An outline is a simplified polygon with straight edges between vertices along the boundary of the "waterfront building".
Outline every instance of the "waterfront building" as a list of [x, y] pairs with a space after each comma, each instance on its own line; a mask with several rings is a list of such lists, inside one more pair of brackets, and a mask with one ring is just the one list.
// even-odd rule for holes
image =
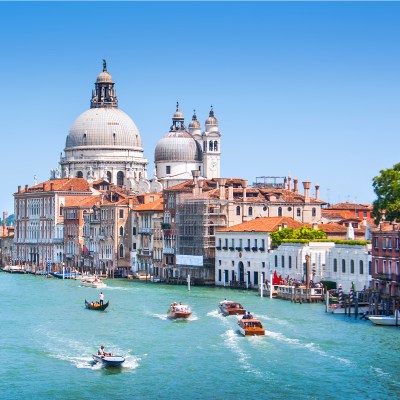
[[193, 171], [193, 180], [182, 183], [171, 188], [164, 189], [164, 246], [164, 263], [167, 269], [166, 276], [170, 279], [185, 279], [189, 274], [201, 283], [215, 282], [215, 231], [227, 227], [251, 220], [257, 217], [289, 217], [299, 222], [313, 223], [318, 222], [321, 217], [321, 208], [324, 202], [319, 199], [318, 184], [315, 198], [310, 197], [310, 182], [303, 182], [304, 195], [299, 194], [297, 178], [293, 189], [287, 184], [278, 187], [261, 185], [249, 188], [246, 179], [201, 179], [199, 171]]
[[325, 211], [327, 216], [331, 213], [333, 215], [339, 215], [342, 219], [353, 218], [357, 218], [357, 219], [369, 221], [373, 218], [371, 213], [373, 208], [372, 204], [359, 204], [351, 202], [345, 202], [329, 205], [324, 209], [324, 213]]
[[133, 208], [132, 215], [135, 215], [137, 222], [135, 229], [137, 236], [137, 242], [134, 246], [137, 256], [137, 263], [134, 272], [143, 271], [157, 278], [162, 278], [162, 261], [163, 247], [161, 229], [161, 225], [163, 222], [163, 203], [162, 192], [150, 195], [150, 202], [142, 204]]
[[221, 133], [218, 128], [219, 123], [212, 108], [205, 122], [205, 129], [202, 133], [200, 123], [195, 112], [189, 125], [188, 130], [185, 125], [183, 113], [179, 110], [179, 103], [177, 103], [176, 110], [172, 118], [172, 124], [168, 133], [163, 136], [157, 144], [155, 151], [155, 178], [161, 182], [164, 188], [172, 187], [191, 179], [193, 170], [198, 171], [200, 176], [207, 179], [220, 178], [221, 143]]
[[118, 107], [118, 101], [113, 79], [108, 70], [104, 59], [103, 70], [97, 77], [90, 104], [90, 109], [82, 113], [73, 123], [67, 136], [64, 154], [60, 159], [61, 171], [52, 170], [52, 178], [60, 177], [65, 178], [73, 177], [84, 178], [91, 182], [103, 179], [120, 187], [126, 187], [137, 192], [145, 192], [150, 190], [150, 183], [147, 179], [147, 166], [148, 162], [144, 157], [141, 137], [138, 128], [129, 116]]
[[15, 233], [13, 262], [38, 266], [43, 269], [48, 262], [55, 266], [65, 261], [64, 232], [64, 208], [68, 206], [95, 194], [86, 180], [82, 178], [65, 178], [51, 180], [29, 187], [27, 184], [23, 190], [19, 185], [18, 190], [14, 195]]
[[14, 226], [7, 226], [4, 217], [3, 219], [3, 223], [0, 227], [0, 266], [4, 267], [11, 264], [12, 260], [15, 260], [14, 243]]
[[220, 286], [247, 287], [257, 287], [259, 283], [263, 282], [268, 279], [272, 268], [271, 259], [268, 255], [272, 250], [270, 233], [280, 229], [288, 228], [297, 229], [301, 227], [301, 223], [288, 217], [260, 217], [244, 223], [221, 229], [215, 233], [216, 241], [215, 274], [215, 285]]
[[400, 228], [398, 223], [381, 222], [377, 228], [372, 230], [372, 276], [374, 284], [374, 287], [383, 293], [392, 296], [400, 296]]

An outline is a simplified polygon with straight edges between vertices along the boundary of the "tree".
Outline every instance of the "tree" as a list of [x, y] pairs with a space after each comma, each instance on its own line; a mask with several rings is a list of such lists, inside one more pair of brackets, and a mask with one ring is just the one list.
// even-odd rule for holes
[[327, 238], [325, 232], [321, 229], [314, 229], [311, 227], [306, 226], [302, 226], [302, 227], [298, 229], [286, 228], [272, 232], [270, 236], [272, 240], [272, 246], [279, 246], [284, 239], [304, 239], [308, 240], [323, 239]]
[[372, 214], [377, 225], [382, 220], [391, 221], [400, 220], [400, 163], [393, 165], [393, 168], [389, 168], [385, 170], [381, 170], [379, 175], [373, 178], [373, 183], [374, 191], [377, 197], [377, 198], [373, 203], [373, 209]]

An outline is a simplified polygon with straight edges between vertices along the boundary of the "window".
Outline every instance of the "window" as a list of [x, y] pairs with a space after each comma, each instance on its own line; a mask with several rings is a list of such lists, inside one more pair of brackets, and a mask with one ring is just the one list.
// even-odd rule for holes
[[203, 144], [203, 151], [206, 152], [207, 148], [206, 149], [207, 145], [206, 141], [204, 141]]
[[279, 256], [275, 255], [275, 268], [278, 268], [278, 257]]
[[378, 274], [379, 264], [379, 262], [376, 258], [375, 263], [375, 274]]
[[392, 237], [388, 237], [388, 249], [391, 250], [392, 250]]
[[110, 171], [107, 171], [107, 178], [108, 182], [110, 182], [111, 184], [112, 176]]
[[249, 207], [248, 211], [248, 215], [251, 216], [253, 215], [253, 208], [251, 207]]
[[285, 266], [285, 259], [283, 254], [281, 257], [282, 264], [282, 268], [286, 267]]
[[237, 206], [236, 209], [236, 215], [241, 215], [241, 211], [240, 213], [241, 209], [240, 211], [240, 206]]
[[235, 263], [232, 259], [232, 267], [236, 266], [235, 265]]
[[136, 227], [133, 227], [132, 231], [132, 235], [135, 236], [136, 236]]
[[355, 270], [354, 264], [354, 260], [351, 260], [350, 269], [350, 271], [353, 275], [354, 273], [354, 268]]
[[345, 273], [346, 271], [346, 263], [345, 259], [342, 259], [342, 273]]
[[166, 174], [171, 174], [171, 166], [166, 166]]
[[222, 263], [221, 260], [218, 260], [219, 265], [220, 267]]
[[301, 209], [299, 208], [297, 208], [297, 217], [300, 217], [301, 215]]
[[124, 248], [122, 244], [119, 246], [119, 257], [122, 258], [124, 257]]
[[288, 258], [288, 265], [289, 269], [292, 268], [292, 258], [290, 255]]
[[123, 187], [122, 186], [124, 185], [124, 173], [121, 171], [120, 170], [117, 174], [117, 186]]
[[218, 271], [218, 281], [221, 281], [222, 279], [222, 273], [220, 268]]
[[123, 209], [119, 209], [119, 218], [124, 218], [124, 210]]
[[338, 265], [337, 260], [336, 258], [332, 261], [334, 261], [333, 264], [333, 272], [337, 272], [337, 263]]
[[383, 274], [386, 274], [386, 260], [383, 260], [383, 264], [382, 271]]
[[282, 216], [282, 207], [278, 207], [278, 216]]
[[361, 259], [359, 262], [359, 274], [362, 275], [363, 275], [364, 268], [363, 263], [363, 262]]
[[124, 232], [124, 228], [122, 226], [119, 228], [119, 232], [120, 236], [123, 236]]
[[369, 261], [368, 266], [368, 272], [369, 270], [368, 274], [371, 275], [372, 271], [372, 261]]
[[316, 217], [316, 208], [312, 208], [312, 217]]
[[386, 239], [388, 238], [384, 237], [383, 238], [383, 242], [382, 249], [385, 250], [386, 250]]
[[136, 243], [133, 243], [133, 250], [136, 250]]
[[216, 141], [214, 141], [214, 151], [218, 151], [218, 142]]
[[396, 250], [399, 250], [399, 239], [397, 236], [395, 239], [395, 246]]
[[262, 262], [262, 268], [265, 268], [265, 262]]
[[209, 143], [209, 151], [212, 151], [213, 149], [213, 143], [211, 140]]
[[76, 176], [78, 178], [83, 178], [83, 172], [81, 171], [77, 171]]
[[379, 247], [379, 241], [378, 237], [375, 237], [374, 240], [374, 245], [375, 249], [378, 249]]
[[367, 213], [365, 210], [363, 213], [363, 217], [366, 218], [367, 217]]

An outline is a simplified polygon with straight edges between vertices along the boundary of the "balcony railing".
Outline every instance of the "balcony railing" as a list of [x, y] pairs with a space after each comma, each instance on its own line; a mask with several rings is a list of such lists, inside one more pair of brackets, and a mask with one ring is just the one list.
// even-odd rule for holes
[[139, 234], [151, 234], [153, 233], [153, 229], [148, 227], [139, 227], [138, 232], [139, 230]]
[[59, 244], [63, 243], [64, 241], [64, 239], [62, 238], [53, 238], [52, 241], [52, 243]]
[[173, 248], [164, 248], [163, 251], [164, 254], [173, 254], [175, 253], [175, 249]]

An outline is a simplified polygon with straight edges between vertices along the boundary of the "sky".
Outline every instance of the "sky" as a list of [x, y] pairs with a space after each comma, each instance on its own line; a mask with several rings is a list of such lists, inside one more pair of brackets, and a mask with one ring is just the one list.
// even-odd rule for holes
[[13, 212], [13, 195], [19, 185], [33, 184], [35, 174], [39, 183], [50, 178], [50, 169], [56, 168], [70, 127], [76, 118], [89, 107], [92, 90], [104, 58], [115, 83], [120, 108], [128, 114], [139, 128], [151, 178], [154, 170], [154, 150], [158, 141], [169, 129], [177, 100], [188, 124], [195, 108], [202, 127], [212, 104], [221, 129], [221, 172], [223, 177], [242, 177], [253, 183], [260, 176], [288, 176], [320, 185], [320, 198], [330, 203], [346, 201], [368, 203], [375, 199], [371, 180], [383, 169], [389, 168], [400, 161], [398, 156], [400, 103], [400, 3], [391, 2], [22, 2], [0, 2], [0, 72], [2, 77], [0, 102], [3, 182], [0, 198], [0, 211]]

